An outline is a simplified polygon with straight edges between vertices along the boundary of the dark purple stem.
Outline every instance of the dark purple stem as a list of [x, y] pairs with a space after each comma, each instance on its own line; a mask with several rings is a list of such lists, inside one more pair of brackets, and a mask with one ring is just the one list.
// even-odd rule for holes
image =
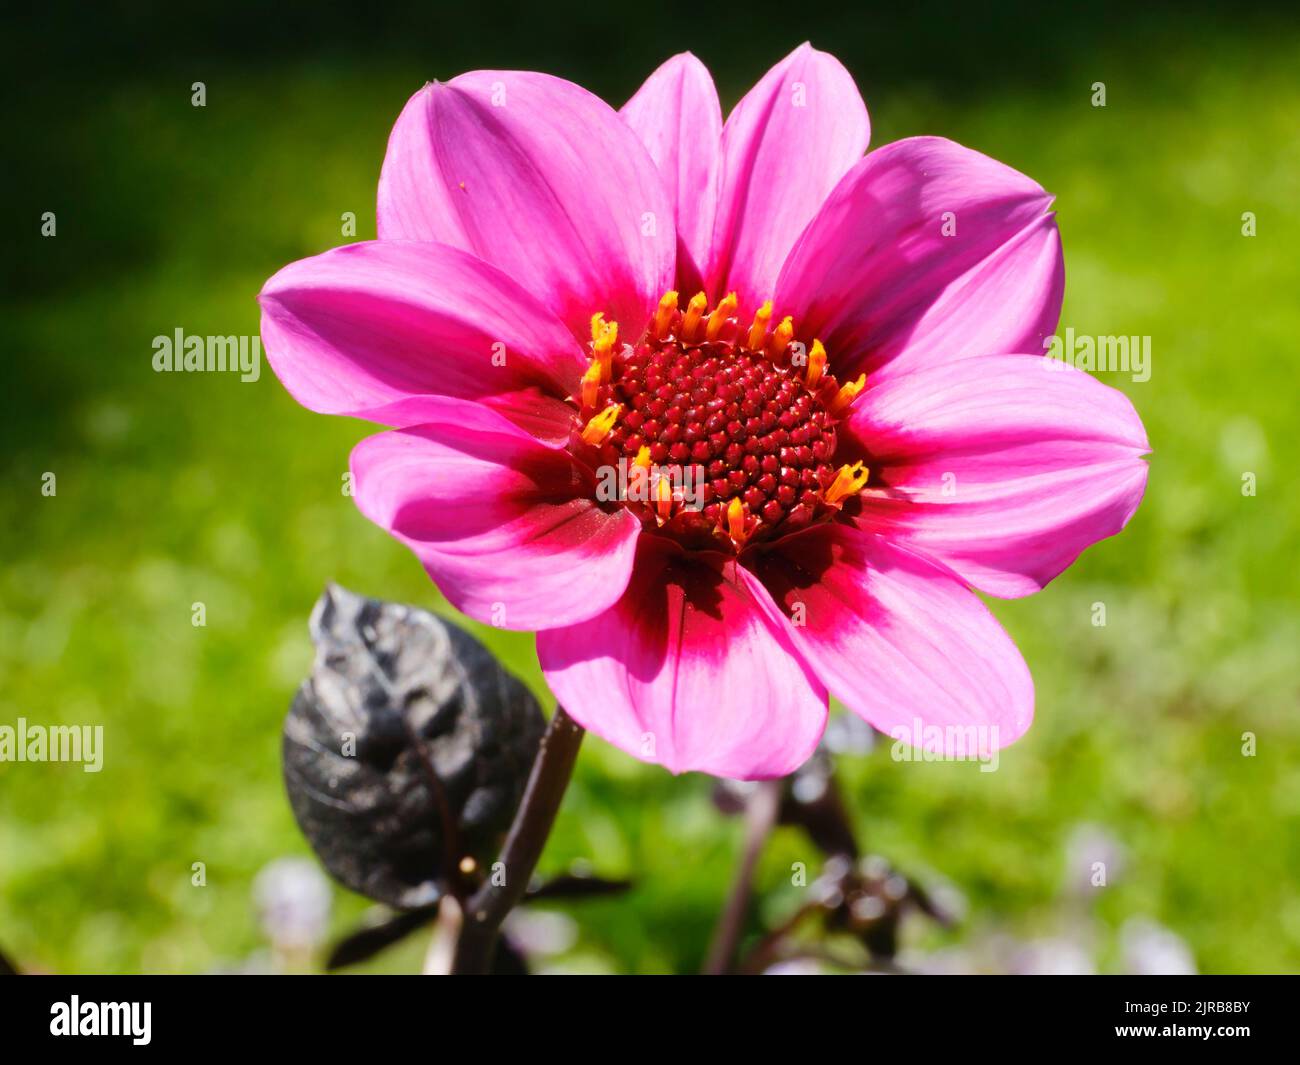
[[585, 731], [558, 705], [543, 737], [523, 797], [500, 854], [499, 867], [489, 870], [485, 882], [464, 904], [464, 916], [451, 967], [452, 974], [485, 974], [490, 970], [502, 922], [524, 896], [542, 852], [571, 777]]
[[749, 908], [753, 877], [759, 857], [779, 813], [784, 782], [777, 780], [759, 783], [746, 804], [745, 817], [745, 841], [740, 865], [724, 910], [718, 922], [703, 970], [707, 974], [721, 974], [727, 972], [739, 942]]

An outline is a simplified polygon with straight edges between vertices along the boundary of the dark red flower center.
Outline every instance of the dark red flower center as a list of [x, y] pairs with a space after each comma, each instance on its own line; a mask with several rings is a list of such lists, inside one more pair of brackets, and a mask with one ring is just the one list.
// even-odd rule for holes
[[826, 353], [818, 341], [809, 350], [793, 339], [790, 318], [769, 332], [770, 304], [763, 305], [752, 325], [741, 326], [732, 316], [737, 300], [731, 295], [705, 317], [703, 296], [697, 296], [683, 312], [676, 309], [676, 293], [666, 295], [651, 326], [635, 344], [617, 344], [617, 327], [598, 314], [593, 320], [593, 360], [577, 400], [582, 411], [581, 443], [594, 451], [601, 501], [633, 507], [662, 531], [691, 547], [739, 550], [751, 541], [793, 532], [837, 511], [843, 499], [859, 491], [867, 476], [861, 465], [836, 467], [837, 424], [862, 386], [862, 380], [843, 387], [826, 370]]

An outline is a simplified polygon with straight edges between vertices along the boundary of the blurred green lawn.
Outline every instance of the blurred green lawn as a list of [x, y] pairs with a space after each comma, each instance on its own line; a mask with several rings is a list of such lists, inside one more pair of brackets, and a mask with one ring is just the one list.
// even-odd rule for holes
[[[1138, 37], [1097, 31], [1078, 52], [1033, 56], [1031, 76], [990, 69], [973, 81], [940, 69], [920, 23], [901, 41], [871, 36], [869, 20], [777, 28], [738, 47], [706, 32], [676, 36], [661, 24], [634, 46], [572, 32], [528, 51], [529, 25], [514, 24], [496, 55], [491, 35], [455, 50], [434, 29], [390, 55], [337, 43], [301, 59], [149, 64], [115, 78], [52, 77], [10, 103], [32, 196], [6, 221], [12, 255], [2, 299], [7, 349], [0, 619], [0, 722], [103, 723], [106, 768], [0, 764], [0, 947], [25, 966], [60, 971], [202, 971], [246, 956], [260, 941], [249, 898], [252, 876], [276, 856], [306, 853], [279, 783], [279, 731], [285, 709], [312, 656], [305, 619], [324, 582], [447, 611], [413, 557], [362, 518], [340, 487], [349, 449], [369, 427], [300, 410], [264, 364], [262, 380], [151, 372], [154, 335], [257, 332], [256, 291], [279, 265], [343, 242], [339, 216], [355, 211], [360, 239], [373, 236], [373, 194], [389, 126], [412, 90], [475, 65], [534, 65], [581, 80], [619, 105], [658, 59], [688, 46], [717, 66], [725, 106], [804, 35], [841, 56], [859, 80], [873, 117], [873, 145], [922, 132], [952, 137], [1028, 172], [1056, 194], [1068, 270], [1064, 325], [1086, 334], [1151, 334], [1154, 356], [1150, 382], [1100, 375], [1133, 397], [1155, 448], [1147, 498], [1127, 532], [1089, 552], [1040, 596], [992, 607], [1021, 645], [1038, 684], [1037, 724], [990, 775], [971, 765], [895, 764], [886, 745], [843, 766], [850, 801], [868, 844], [908, 871], [952, 882], [970, 904], [963, 928], [923, 939], [939, 946], [997, 927], [1032, 936], [1053, 922], [1067, 836], [1080, 821], [1102, 825], [1128, 848], [1128, 865], [1097, 898], [1105, 964], [1119, 923], [1138, 913], [1161, 921], [1188, 941], [1202, 971], [1300, 970], [1300, 728], [1296, 661], [1300, 638], [1300, 495], [1295, 491], [1296, 339], [1300, 334], [1300, 34], [1267, 18]], [[636, 878], [628, 899], [581, 904], [574, 968], [661, 972], [697, 968], [732, 871], [740, 827], [713, 812], [706, 778], [673, 778], [589, 739], [543, 868], [585, 858], [601, 873]], [[790, 862], [817, 860], [800, 835], [779, 833], [759, 869], [767, 918], [793, 905]], [[529, 636], [473, 628], [547, 700]], [[413, 941], [369, 968], [413, 969], [424, 944]], [[339, 888], [334, 924], [346, 929], [366, 904]], [[191, 81], [207, 80], [207, 108], [190, 107]], [[42, 210], [57, 212], [57, 238], [37, 234]], [[1107, 83], [1107, 107], [1091, 107], [1092, 82]], [[207, 863], [207, 888], [189, 884], [194, 861]], [[57, 474], [57, 497], [40, 496], [42, 472]], [[1242, 472], [1258, 474], [1258, 496], [1242, 496]], [[1242, 236], [1242, 212], [1256, 213], [1258, 236]], [[191, 626], [193, 602], [206, 603], [207, 627]], [[1242, 757], [1242, 733], [1257, 735], [1257, 755]], [[1107, 604], [1107, 626], [1092, 626], [1093, 603]]]

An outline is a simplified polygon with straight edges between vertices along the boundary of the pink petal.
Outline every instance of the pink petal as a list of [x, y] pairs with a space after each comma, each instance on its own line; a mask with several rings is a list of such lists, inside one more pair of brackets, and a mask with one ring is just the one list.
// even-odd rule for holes
[[876, 728], [917, 747], [948, 754], [989, 754], [1021, 737], [1033, 718], [1033, 682], [1018, 649], [979, 599], [956, 578], [921, 558], [846, 524], [836, 523], [815, 528], [779, 542], [773, 550], [756, 555], [748, 581], [765, 585], [784, 617], [792, 617], [796, 646], [834, 694]]
[[378, 224], [380, 238], [437, 241], [461, 247], [498, 266], [562, 318], [579, 338], [588, 338], [590, 317], [599, 311], [620, 322], [626, 336], [638, 336], [660, 296], [672, 283], [676, 244], [671, 205], [652, 160], [634, 133], [605, 102], [565, 80], [531, 72], [475, 71], [445, 84], [430, 83], [409, 101], [392, 131], [379, 185]]
[[371, 242], [342, 247], [287, 265], [267, 282], [259, 298], [263, 309], [261, 334], [272, 367], [289, 392], [306, 407], [323, 413], [342, 414], [400, 426], [434, 420], [428, 397], [441, 396], [486, 402], [548, 439], [566, 439], [574, 418], [561, 399], [575, 390], [586, 360], [571, 332], [550, 311], [494, 267], [460, 250], [437, 244]]
[[593, 502], [593, 487], [564, 451], [549, 449], [481, 406], [465, 425], [427, 425], [378, 434], [359, 442], [351, 457], [357, 505], [366, 516], [412, 548], [448, 600], [465, 615], [501, 628], [525, 630], [580, 621], [606, 610], [621, 597], [631, 570], [641, 523], [626, 509], [607, 515]]
[[901, 376], [866, 390], [855, 408], [848, 427], [885, 489], [863, 493], [861, 523], [944, 563], [981, 590], [1004, 598], [1035, 592], [1070, 565], [1085, 547], [1124, 528], [1145, 492], [1148, 466], [1139, 456], [1148, 451], [1147, 436], [1131, 403], [1122, 393], [1061, 362], [1032, 354], [971, 358]]
[[688, 51], [670, 58], [655, 71], [619, 113], [645, 145], [658, 167], [666, 191], [675, 208], [680, 275], [684, 264], [680, 261], [685, 252], [699, 277], [709, 260], [718, 193], [722, 120], [720, 106], [712, 78], [702, 62]]
[[578, 722], [627, 753], [677, 772], [696, 770], [734, 779], [773, 779], [793, 771], [813, 752], [823, 730], [827, 711], [825, 692], [792, 647], [785, 625], [761, 606], [750, 591], [736, 584], [734, 563], [721, 571], [701, 556], [688, 557], [666, 542], [646, 537], [624, 598], [605, 614], [578, 625], [538, 633], [538, 655], [552, 692]]
[[781, 267], [795, 241], [843, 175], [861, 158], [868, 144], [870, 128], [867, 112], [851, 76], [837, 60], [805, 43], [774, 67], [735, 107], [724, 126], [722, 137], [723, 168], [709, 285], [715, 298], [733, 289], [739, 293], [741, 319], [773, 294]]
[[1048, 209], [1052, 198], [1035, 182], [1001, 163], [942, 138], [926, 137], [901, 140], [872, 152], [838, 185], [791, 253], [777, 286], [777, 307], [793, 317], [802, 338], [820, 337], [831, 357], [832, 370], [843, 380], [864, 371], [882, 376], [978, 354], [1020, 351], [1043, 352], [1043, 339], [1056, 329], [1063, 294], [1064, 270], [1056, 224]]

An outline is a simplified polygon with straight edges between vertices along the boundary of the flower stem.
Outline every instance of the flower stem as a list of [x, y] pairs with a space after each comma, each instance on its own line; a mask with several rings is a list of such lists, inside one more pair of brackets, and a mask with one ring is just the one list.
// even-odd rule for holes
[[567, 787], [585, 731], [558, 705], [543, 737], [522, 798], [497, 863], [482, 886], [464, 904], [464, 915], [451, 969], [452, 974], [484, 974], [489, 972], [502, 922], [525, 893], [550, 832]]
[[759, 782], [747, 803], [745, 811], [745, 842], [740, 865], [724, 910], [718, 922], [703, 970], [705, 974], [718, 975], [728, 971], [741, 936], [749, 907], [753, 879], [758, 859], [779, 815], [784, 780]]

